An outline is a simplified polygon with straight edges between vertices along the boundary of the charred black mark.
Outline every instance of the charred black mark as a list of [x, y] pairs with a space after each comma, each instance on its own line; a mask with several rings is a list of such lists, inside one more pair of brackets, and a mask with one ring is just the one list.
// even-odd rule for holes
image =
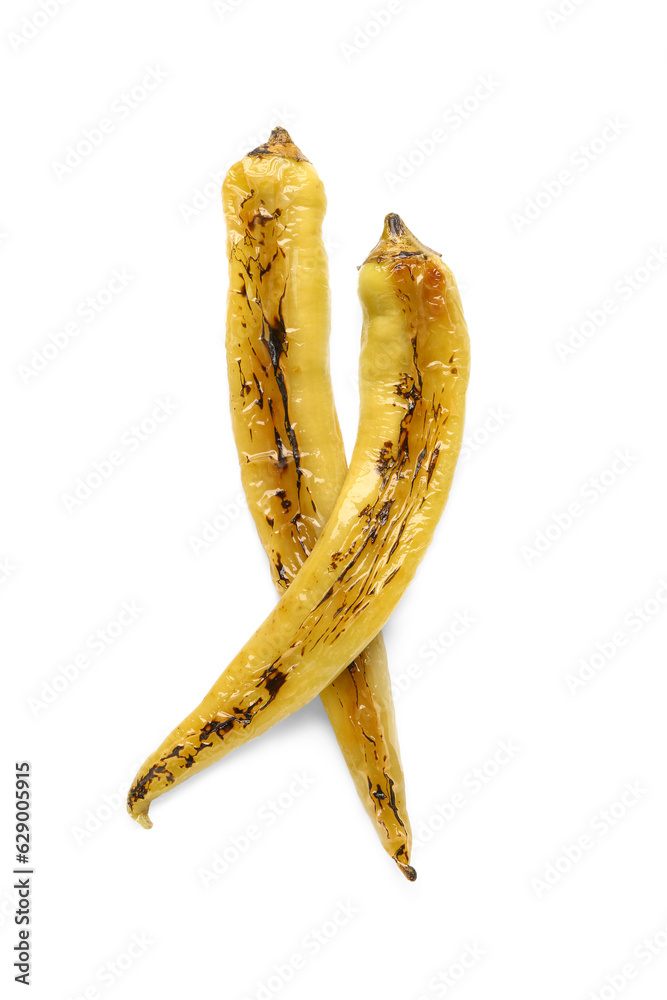
[[287, 497], [286, 491], [283, 489], [277, 489], [275, 495], [279, 497], [281, 501], [281, 506], [284, 511], [286, 511], [290, 509], [292, 505], [291, 501]]
[[159, 764], [155, 764], [133, 785], [128, 795], [128, 806], [131, 808], [136, 802], [145, 798], [148, 793], [151, 784], [154, 779], [164, 774], [168, 783], [173, 783], [175, 779], [166, 766]]
[[[368, 505], [359, 512], [358, 517], [365, 517], [369, 531], [369, 536], [371, 541], [375, 541], [378, 535], [379, 529], [385, 525], [389, 517], [392, 505], [396, 502], [394, 497], [381, 503], [376, 511], [377, 501], [374, 506]], [[347, 554], [351, 553], [353, 546], [351, 547]]]
[[332, 596], [334, 588], [332, 585], [320, 601], [316, 606], [317, 609], [328, 600]]
[[408, 862], [408, 857], [405, 845], [402, 845], [395, 853], [394, 857], [399, 866], [409, 881], [413, 882], [417, 880], [417, 872]]
[[246, 727], [252, 720], [254, 707], [261, 701], [261, 698], [250, 704], [247, 709], [242, 709], [237, 706], [233, 707], [232, 711], [233, 711], [236, 717], [235, 721], [239, 721]]
[[394, 786], [394, 782], [389, 776], [385, 774], [389, 791], [389, 806], [393, 813], [397, 821], [404, 830], [405, 828], [404, 824], [399, 814], [395, 799]]
[[259, 276], [260, 280], [269, 272], [271, 268], [273, 263], [279, 255], [279, 249], [277, 249], [272, 258], [268, 262], [265, 267], [259, 266]]
[[397, 238], [405, 236], [407, 231], [404, 223], [400, 216], [396, 213], [391, 213], [386, 216], [385, 222], [389, 232], [392, 236]]
[[420, 396], [423, 388], [423, 381], [418, 361], [417, 340], [417, 335], [416, 332], [411, 341], [412, 345], [413, 361], [417, 378], [417, 383], [419, 387]]
[[439, 454], [440, 448], [439, 443], [434, 449], [433, 453], [429, 462], [427, 473], [427, 484], [430, 484], [431, 479], [436, 465]]
[[375, 799], [381, 802], [383, 800], [387, 799], [387, 795], [381, 789], [379, 784], [378, 784], [372, 794]]
[[240, 204], [240, 208], [243, 208], [247, 202], [251, 200], [255, 193], [254, 189], [251, 189], [248, 195], [242, 200]]
[[426, 445], [424, 445], [423, 449], [418, 455], [414, 473], [412, 479], [412, 483], [413, 485], [418, 475], [422, 465], [424, 459], [426, 455], [427, 449]]
[[274, 439], [276, 447], [276, 464], [278, 468], [283, 469], [287, 468], [288, 457], [288, 453], [285, 449], [283, 441], [279, 433], [274, 417], [273, 401], [269, 396], [268, 401], [268, 407], [273, 423]]
[[287, 674], [272, 666], [263, 676], [263, 682], [265, 687], [269, 694], [269, 699], [261, 708], [266, 708], [275, 697], [287, 679]]
[[383, 488], [387, 486], [391, 473], [399, 474], [409, 460], [409, 433], [413, 418], [418, 402], [422, 401], [422, 382], [421, 375], [417, 366], [415, 341], [413, 337], [413, 353], [415, 353], [415, 369], [417, 376], [417, 382], [412, 376], [404, 374], [395, 387], [396, 395], [407, 403], [406, 412], [400, 423], [395, 456], [393, 442], [386, 440], [380, 450], [376, 464], [376, 469], [382, 477]]
[[300, 494], [302, 471], [299, 448], [294, 429], [289, 416], [289, 403], [287, 389], [281, 365], [281, 355], [287, 353], [287, 338], [282, 310], [284, 298], [287, 290], [285, 286], [279, 301], [278, 315], [275, 321], [271, 324], [264, 315], [260, 339], [267, 345], [278, 388], [283, 402], [284, 420], [285, 431], [294, 457], [297, 482], [297, 493]]
[[274, 213], [269, 213], [262, 205], [248, 222], [248, 229], [253, 230], [257, 226], [263, 226], [279, 217], [281, 213], [281, 209], [277, 208]]
[[[286, 333], [282, 316], [282, 303], [287, 290], [285, 289], [280, 299], [279, 306], [279, 314], [276, 322], [271, 324], [265, 316], [264, 321], [261, 338], [267, 347], [274, 370], [276, 375], [280, 367], [280, 356], [287, 353], [286, 340]], [[265, 330], [268, 330], [268, 338], [265, 334]]]
[[342, 603], [334, 612], [333, 617], [334, 619], [345, 611], [347, 610], [346, 605], [346, 598], [344, 594], [342, 598]]
[[355, 661], [348, 665], [347, 669], [355, 689], [355, 700], [357, 708], [359, 707], [359, 691], [356, 674], [362, 672], [359, 664]]
[[263, 389], [256, 375], [253, 371], [253, 379], [255, 383], [257, 391], [257, 395], [256, 404], [261, 409], [263, 408], [264, 398], [264, 394]]
[[[301, 516], [301, 512], [297, 510], [293, 517], [289, 520], [294, 529], [293, 538], [298, 544], [305, 558], [309, 556], [315, 541], [312, 537], [307, 524]], [[303, 560], [299, 559], [300, 564], [303, 565]]]
[[395, 501], [395, 498], [383, 502], [376, 515], [375, 516], [375, 522], [371, 534], [373, 538], [375, 538], [380, 527], [384, 526], [388, 519], [391, 507]]
[[241, 360], [236, 358], [238, 367], [241, 387], [240, 393], [242, 398], [246, 396], [250, 391], [250, 383], [246, 380], [242, 370]]
[[379, 473], [384, 476], [393, 462], [393, 443], [390, 441], [385, 441], [381, 449], [376, 463], [376, 467]]
[[200, 736], [207, 737], [213, 735], [217, 735], [222, 740], [224, 739], [224, 735], [232, 729], [236, 720], [232, 718], [228, 718], [222, 721], [216, 720], [210, 720], [200, 731]]
[[382, 588], [386, 587], [397, 573], [399, 572], [400, 567], [396, 567], [382, 583]]
[[[206, 723], [199, 731], [199, 744], [192, 747], [192, 752], [181, 756], [184, 745], [177, 746], [160, 758], [161, 762], [175, 758], [182, 761], [185, 768], [191, 768], [196, 762], [196, 758], [200, 752], [213, 746], [213, 742], [207, 742], [205, 738], [216, 734], [220, 740], [224, 740], [225, 735], [237, 724], [246, 727], [252, 720], [255, 707], [261, 704], [261, 698], [246, 709], [234, 708], [235, 717], [230, 716], [222, 720], [212, 720]], [[152, 766], [146, 774], [136, 784], [131, 790], [127, 800], [129, 805], [145, 797], [153, 780], [163, 774], [168, 783], [173, 783], [175, 779], [174, 775], [163, 762]], [[272, 686], [276, 687], [274, 682], [266, 686], [273, 698]]]
[[[177, 748], [169, 754], [163, 756], [160, 760], [166, 760], [171, 757], [175, 757], [183, 761], [186, 769], [193, 766], [199, 753], [213, 746], [213, 742], [207, 742], [206, 737], [217, 736], [222, 742], [226, 734], [230, 732], [237, 723], [245, 728], [253, 719], [252, 705], [247, 711], [234, 707], [235, 718], [230, 716], [222, 720], [209, 720], [199, 731], [199, 744], [192, 747], [192, 753], [181, 756], [179, 752], [183, 747]], [[173, 775], [167, 774], [167, 781], [174, 781]]]
[[[332, 555], [331, 568], [335, 569], [341, 561], [351, 555], [354, 550], [356, 542], [352, 542], [352, 543], [346, 552], [337, 552]], [[366, 515], [366, 517], [371, 509], [369, 505], [359, 513], [359, 517]]]
[[257, 352], [251, 338], [248, 338], [249, 347], [263, 373], [268, 376], [268, 370], [267, 368], [257, 354]]
[[368, 534], [358, 551], [346, 566], [341, 574], [337, 578], [337, 582], [342, 582], [345, 577], [353, 567], [362, 554], [368, 543], [373, 540], [375, 536]]
[[402, 398], [408, 400], [408, 411], [412, 412], [415, 404], [421, 395], [421, 389], [412, 376], [403, 374], [395, 389], [396, 394]]
[[276, 557], [275, 561], [276, 569], [279, 578], [284, 584], [289, 585], [290, 581], [281, 558], [280, 553], [276, 553]]
[[390, 550], [388, 556], [388, 560], [393, 555], [399, 544], [405, 529], [406, 523], [407, 522], [403, 521], [400, 527], [396, 538]]
[[273, 528], [274, 526], [274, 518], [267, 515], [266, 516], [266, 520], [270, 527]]
[[409, 432], [414, 412], [418, 402], [422, 399], [422, 378], [417, 364], [416, 341], [416, 336], [412, 341], [415, 370], [419, 381], [415, 382], [410, 376], [404, 376], [396, 388], [397, 392], [407, 401], [407, 411], [401, 422], [397, 446], [398, 456], [397, 461], [404, 465], [409, 459]]
[[[231, 257], [239, 263], [248, 279], [250, 283], [253, 283], [254, 281], [250, 266], [252, 258], [247, 258], [241, 254], [240, 248], [234, 247], [231, 253]], [[239, 276], [243, 281], [243, 274], [239, 272]], [[244, 286], [244, 290], [243, 294], [245, 295], [245, 283]]]

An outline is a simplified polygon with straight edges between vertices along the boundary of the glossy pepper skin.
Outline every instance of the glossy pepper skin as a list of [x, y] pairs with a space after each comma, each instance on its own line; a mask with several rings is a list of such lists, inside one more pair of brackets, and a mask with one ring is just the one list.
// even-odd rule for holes
[[468, 334], [454, 277], [438, 255], [415, 239], [396, 215], [387, 216], [381, 239], [359, 271], [359, 289], [364, 315], [360, 361], [360, 417], [357, 439], [347, 475], [332, 512], [311, 553], [271, 613], [219, 677], [199, 706], [185, 718], [143, 765], [129, 793], [128, 808], [134, 818], [148, 827], [148, 808], [152, 800], [300, 708], [327, 687], [382, 629], [412, 578], [430, 542], [449, 493], [462, 438], [470, 358]]
[[[279, 592], [286, 590], [308, 557], [332, 511], [348, 470], [335, 406], [329, 368], [330, 300], [327, 257], [322, 238], [322, 223], [326, 207], [324, 190], [318, 175], [284, 129], [274, 129], [269, 141], [234, 165], [224, 181], [222, 195], [228, 235], [229, 281], [226, 347], [232, 423], [245, 495]], [[359, 795], [386, 849], [409, 880], [417, 875], [409, 863], [411, 839], [387, 658], [381, 634], [320, 693], [321, 697]]]

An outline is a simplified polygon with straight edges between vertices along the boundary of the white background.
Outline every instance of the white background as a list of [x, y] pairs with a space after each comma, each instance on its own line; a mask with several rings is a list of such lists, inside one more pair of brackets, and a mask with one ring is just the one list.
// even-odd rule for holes
[[[564, 17], [549, 16], [558, 1], [338, 3], [237, 1], [67, 3], [45, 18], [35, 0], [5, 0], [2, 11], [2, 176], [0, 268], [3, 284], [1, 609], [11, 721], [6, 722], [0, 898], [2, 980], [13, 977], [13, 761], [33, 762], [33, 998], [116, 997], [422, 997], [658, 1000], [667, 985], [665, 639], [667, 600], [665, 532], [665, 286], [664, 25], [650, 0], [563, 3]], [[355, 269], [377, 240], [386, 211], [398, 211], [421, 240], [440, 250], [460, 281], [473, 347], [466, 443], [447, 510], [426, 561], [386, 629], [413, 828], [417, 884], [406, 883], [381, 849], [353, 789], [319, 701], [155, 804], [151, 833], [130, 822], [122, 801], [136, 767], [198, 700], [276, 600], [265, 559], [243, 505], [229, 420], [223, 345], [226, 269], [219, 185], [223, 171], [278, 123], [286, 124], [325, 182], [333, 295], [332, 365], [347, 448], [354, 441], [359, 327]], [[122, 442], [123, 463], [69, 512], [64, 497]], [[142, 610], [102, 654], [89, 637], [112, 627], [124, 601]], [[90, 323], [81, 303], [105, 290], [115, 268], [127, 283]], [[230, 858], [252, 824], [260, 834], [208, 887], [201, 876], [219, 854]], [[137, 447], [132, 428], [151, 414], [160, 399], [174, 411]], [[103, 117], [112, 123], [99, 145], [59, 168]], [[222, 507], [217, 536], [196, 554], [193, 543]], [[297, 955], [302, 965], [284, 986], [277, 972]], [[516, 748], [501, 767], [492, 761], [501, 740]], [[454, 640], [449, 629], [457, 614], [472, 623]], [[570, 680], [598, 652], [585, 684]], [[154, 89], [129, 99], [149, 71]], [[310, 932], [327, 924], [324, 946]], [[295, 773], [309, 786], [295, 797]]]

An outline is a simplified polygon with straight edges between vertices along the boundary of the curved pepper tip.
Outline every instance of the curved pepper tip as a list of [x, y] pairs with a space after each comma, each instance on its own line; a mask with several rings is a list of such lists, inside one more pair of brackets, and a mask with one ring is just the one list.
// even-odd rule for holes
[[410, 865], [397, 859], [396, 858], [396, 862], [399, 868], [405, 876], [409, 881], [413, 882], [417, 880], [417, 873], [415, 869]]
[[150, 829], [153, 825], [148, 815], [148, 811], [136, 813], [132, 813], [132, 818], [136, 820], [137, 823], [145, 829]]

